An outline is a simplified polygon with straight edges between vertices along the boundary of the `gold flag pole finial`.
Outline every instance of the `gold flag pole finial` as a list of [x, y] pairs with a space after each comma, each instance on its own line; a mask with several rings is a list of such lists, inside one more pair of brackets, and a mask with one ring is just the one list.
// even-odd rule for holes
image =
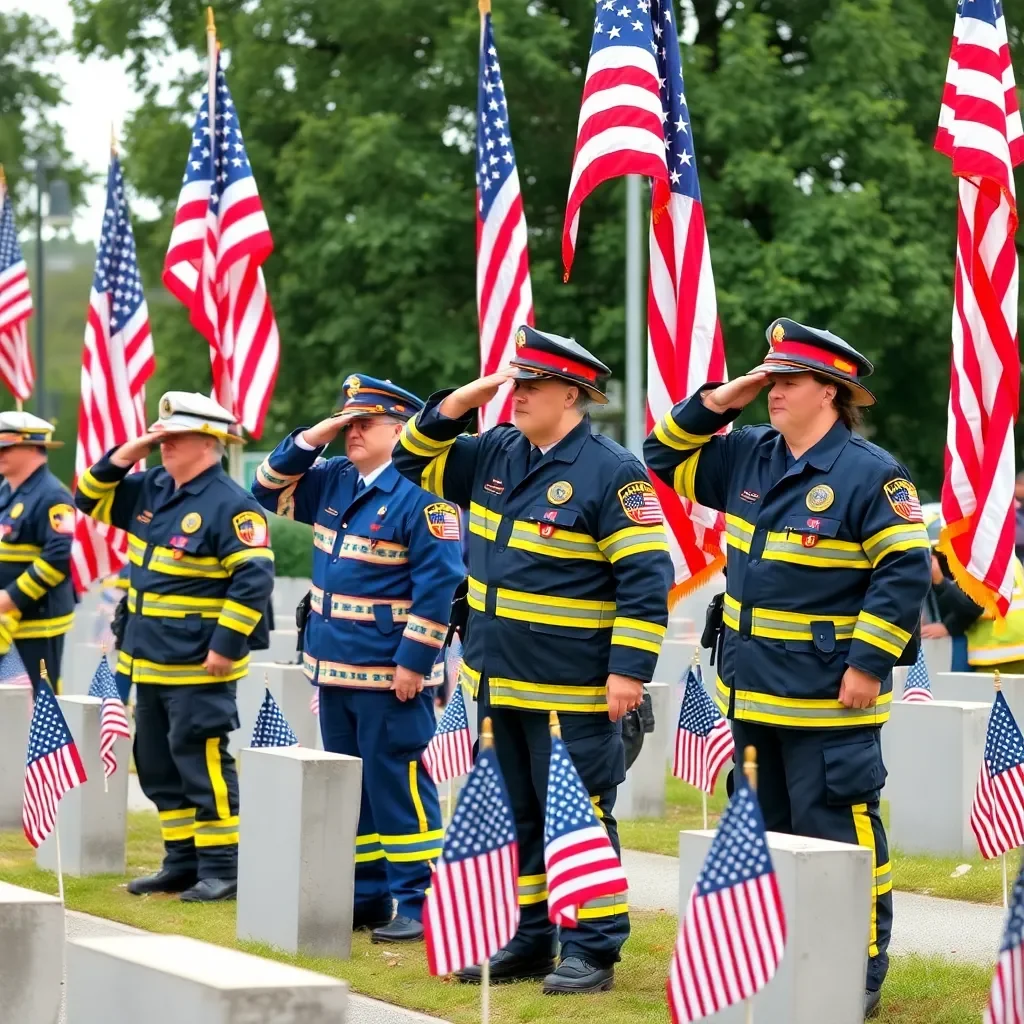
[[486, 717], [483, 721], [480, 734], [480, 749], [486, 749], [494, 748], [494, 741], [491, 717]]
[[756, 748], [752, 745], [747, 745], [744, 750], [744, 756], [743, 771], [752, 789], [756, 791], [757, 785], [757, 775]]
[[998, 693], [1001, 689], [1001, 675], [1000, 670], [996, 668], [993, 675], [994, 690]]
[[698, 646], [695, 646], [694, 651], [692, 662], [693, 667], [696, 668], [700, 663], [700, 650]]
[[478, 0], [478, 8], [481, 16], [485, 16], [491, 12], [491, 4], [490, 0]]
[[216, 34], [216, 28], [214, 14], [212, 6], [207, 6], [207, 23], [206, 30], [208, 34]]
[[559, 720], [557, 712], [552, 709], [549, 713], [549, 723], [550, 733], [552, 737], [561, 738], [561, 732]]
[[50, 681], [48, 676], [45, 659], [40, 658], [40, 675], [41, 679], [49, 685]]

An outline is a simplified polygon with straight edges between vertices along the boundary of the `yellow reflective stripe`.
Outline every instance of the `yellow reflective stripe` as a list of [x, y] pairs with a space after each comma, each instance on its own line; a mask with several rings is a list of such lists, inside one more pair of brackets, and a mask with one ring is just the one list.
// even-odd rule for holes
[[[203, 664], [172, 665], [159, 663], [132, 656], [127, 667], [133, 682], [172, 685], [206, 684], [233, 681], [246, 675], [251, 657], [247, 655], [242, 658], [231, 662], [231, 667], [225, 675], [216, 677], [209, 674]], [[119, 659], [118, 668], [120, 672], [125, 669]]]
[[874, 870], [874, 883], [876, 887], [876, 896], [880, 896], [892, 890], [893, 884], [891, 862], [888, 861], [881, 865], [877, 865]]
[[29, 639], [46, 638], [65, 634], [71, 629], [74, 617], [74, 612], [63, 616], [43, 619], [23, 620], [19, 622], [15, 631], [18, 639]]
[[507, 547], [525, 550], [552, 557], [591, 560], [603, 562], [606, 560], [593, 537], [585, 533], [556, 528], [552, 528], [548, 537], [541, 533], [541, 523], [515, 520]]
[[251, 634], [261, 618], [261, 613], [237, 602], [229, 600], [225, 600], [223, 609], [218, 619], [218, 624], [247, 636]]
[[256, 472], [256, 478], [258, 483], [268, 490], [279, 490], [300, 479], [305, 474], [285, 474], [278, 471], [273, 468], [268, 457], [261, 463]]
[[207, 768], [218, 816], [222, 819], [229, 818], [230, 812], [228, 793], [221, 765], [220, 737], [207, 737], [205, 749]]
[[133, 534], [127, 533], [128, 545], [128, 558], [130, 563], [137, 566], [141, 566], [143, 562], [147, 543]]
[[434, 457], [455, 444], [456, 439], [440, 441], [431, 438], [418, 429], [418, 415], [407, 421], [400, 436], [401, 443], [410, 451], [422, 457]]
[[119, 673], [124, 673], [131, 676], [133, 658], [126, 652], [122, 650], [118, 652], [118, 656], [116, 670]]
[[871, 563], [864, 555], [861, 546], [851, 542], [820, 538], [813, 534], [806, 535], [816, 537], [814, 544], [808, 548], [799, 538], [804, 535], [784, 532], [769, 532], [761, 558], [815, 567], [832, 568], [871, 569]]
[[475, 502], [471, 502], [469, 512], [469, 528], [471, 533], [481, 536], [488, 540], [494, 540], [502, 518], [500, 514], [494, 513]]
[[192, 838], [195, 830], [195, 808], [159, 812], [161, 831], [161, 837], [164, 842], [187, 840]]
[[628, 913], [628, 891], [608, 896], [598, 897], [583, 904], [578, 908], [577, 916], [579, 920], [590, 920], [620, 915]]
[[[831, 728], [838, 727], [857, 727], [882, 724], [889, 719], [892, 692], [880, 694], [874, 706], [866, 709], [845, 708], [838, 700], [824, 699], [788, 698], [752, 691], [734, 690], [735, 718], [739, 720], [786, 726]], [[719, 677], [716, 681], [715, 703], [724, 714], [728, 712], [730, 691]]]
[[695, 435], [685, 430], [676, 423], [670, 410], [655, 426], [654, 433], [658, 440], [666, 446], [678, 451], [689, 451], [706, 443], [714, 435]]
[[493, 705], [535, 710], [552, 710], [570, 712], [607, 712], [606, 688], [553, 684], [544, 684], [489, 676], [490, 701]]
[[32, 600], [38, 600], [46, 594], [46, 588], [40, 586], [27, 570], [16, 578], [15, 583], [19, 590]]
[[204, 618], [218, 618], [226, 602], [221, 598], [205, 598], [180, 595], [144, 593], [141, 609], [138, 600], [139, 594], [135, 587], [128, 587], [128, 610], [135, 614], [141, 614], [145, 616], [183, 618], [189, 615], [199, 615]]
[[615, 645], [626, 646], [658, 654], [666, 632], [666, 626], [654, 623], [622, 616], [617, 616], [614, 621], [611, 643]]
[[112, 513], [115, 491], [112, 490], [103, 496], [88, 514], [92, 518], [99, 522], [112, 526]]
[[837, 640], [850, 640], [855, 634], [856, 616], [815, 615], [803, 615], [766, 609], [754, 608], [751, 617], [751, 635], [760, 637], [785, 640], [801, 640], [810, 641], [814, 639], [814, 633], [810, 627], [811, 623], [828, 621], [833, 624]]
[[179, 549], [159, 546], [153, 548], [147, 568], [154, 572], [168, 575], [220, 579], [228, 578], [229, 574], [215, 557], [185, 555]]
[[229, 816], [213, 822], [196, 822], [194, 840], [196, 848], [232, 845], [236, 845], [239, 840], [239, 816]]
[[447, 625], [414, 615], [409, 615], [407, 624], [404, 631], [403, 636], [418, 642], [437, 648], [442, 647], [447, 633]]
[[86, 470], [78, 480], [77, 487], [85, 496], [93, 500], [100, 500], [108, 493], [116, 489], [121, 481], [105, 482], [99, 481], [92, 472], [91, 468]]
[[230, 572], [235, 569], [238, 565], [244, 562], [255, 559], [266, 559], [274, 563], [275, 557], [273, 551], [269, 548], [252, 548], [233, 553], [224, 557], [220, 562], [223, 567]]
[[728, 546], [732, 546], [748, 554], [755, 527], [741, 518], [732, 514], [726, 514], [726, 542]]
[[862, 609], [852, 637], [867, 643], [891, 654], [895, 657], [900, 657], [912, 637], [910, 633]]
[[472, 668], [463, 660], [459, 668], [458, 677], [458, 684], [469, 694], [471, 698], [475, 699], [479, 691], [480, 679], [480, 672]]
[[673, 484], [675, 492], [692, 501], [696, 500], [695, 493], [695, 480], [698, 462], [701, 454], [700, 448], [675, 469], [673, 476]]
[[894, 552], [921, 548], [930, 550], [931, 544], [926, 528], [919, 524], [900, 524], [882, 530], [863, 541], [862, 546], [864, 552], [875, 568], [888, 555]]
[[[877, 851], [872, 827], [866, 804], [862, 803], [851, 807], [858, 845], [866, 847], [871, 851], [873, 869], [877, 862]], [[878, 955], [877, 940], [877, 901], [878, 893], [877, 880], [873, 879], [870, 918], [869, 941], [868, 956], [874, 956]]]
[[654, 551], [669, 551], [667, 537], [664, 526], [658, 525], [647, 527], [630, 527], [622, 529], [597, 542], [600, 550], [612, 565], [627, 556]]
[[447, 449], [427, 464], [421, 474], [421, 488], [429, 492], [444, 498], [444, 476], [447, 459], [451, 449]]
[[[418, 783], [418, 767], [419, 763], [418, 759], [409, 761], [408, 765], [409, 783], [410, 792], [417, 817], [420, 833], [427, 833], [427, 821], [425, 811], [419, 794]], [[389, 838], [393, 839], [396, 837], [386, 837], [381, 835], [381, 843], [387, 845]], [[441, 838], [443, 831], [439, 830], [435, 838]]]
[[42, 550], [41, 546], [30, 544], [12, 544], [0, 542], [0, 562], [30, 562], [37, 559]]
[[37, 558], [33, 563], [33, 567], [42, 581], [52, 587], [58, 585], [66, 578], [66, 574], [57, 569], [45, 560], [41, 558]]
[[356, 848], [355, 863], [364, 863], [384, 859], [385, 853], [381, 845], [379, 833], [361, 835], [356, 837]]
[[517, 881], [517, 901], [519, 906], [529, 906], [544, 902], [548, 896], [545, 873], [540, 875], [520, 876]]
[[[530, 622], [535, 621], [561, 626], [583, 628], [608, 628], [614, 625], [616, 606], [615, 602], [592, 601], [558, 596], [534, 594], [502, 588], [495, 590], [495, 612], [497, 616]], [[479, 611], [485, 611], [488, 586], [469, 576], [467, 600], [471, 607]]]

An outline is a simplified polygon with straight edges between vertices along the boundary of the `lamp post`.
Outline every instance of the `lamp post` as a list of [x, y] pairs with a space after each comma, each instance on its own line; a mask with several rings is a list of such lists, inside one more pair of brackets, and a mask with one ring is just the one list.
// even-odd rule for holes
[[[36, 273], [35, 344], [37, 414], [45, 419], [47, 415], [47, 399], [45, 381], [45, 261], [43, 233], [44, 224], [53, 227], [65, 227], [70, 226], [72, 209], [69, 188], [66, 181], [58, 178], [50, 179], [48, 173], [54, 166], [42, 160], [37, 160], [35, 168], [36, 198]], [[47, 216], [43, 216], [43, 201], [44, 193], [48, 195], [49, 200]]]

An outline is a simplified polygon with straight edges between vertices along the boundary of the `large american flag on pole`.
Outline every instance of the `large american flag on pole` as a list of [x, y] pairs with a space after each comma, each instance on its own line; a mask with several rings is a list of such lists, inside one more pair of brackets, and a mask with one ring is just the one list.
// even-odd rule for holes
[[[686, 100], [678, 33], [673, 17], [671, 0], [651, 0], [651, 18], [664, 27], [657, 53], [669, 180], [655, 181], [649, 243], [647, 424], [665, 444], [682, 451], [694, 447], [694, 440], [683, 435], [668, 416], [673, 406], [707, 382], [727, 380], [724, 343], [717, 312], [716, 294], [698, 177], [691, 121]], [[664, 513], [676, 575], [671, 600], [703, 583], [722, 566], [723, 515], [680, 496], [655, 476], [651, 477]]]
[[191, 323], [209, 342], [215, 399], [232, 413], [253, 437], [259, 438], [277, 375], [280, 347], [278, 330], [261, 268], [274, 247], [243, 139], [239, 122], [220, 61], [219, 50], [214, 42], [210, 56], [211, 74], [199, 107], [163, 273], [164, 285], [189, 309]]
[[673, 765], [673, 775], [709, 794], [713, 793], [718, 774], [725, 763], [734, 757], [734, 743], [728, 721], [721, 714], [705, 690], [699, 665], [688, 668], [677, 728]]
[[117, 739], [131, 739], [131, 733], [124, 705], [118, 692], [114, 676], [109, 666], [106, 654], [102, 654], [88, 691], [88, 695], [101, 699], [100, 714], [100, 739], [99, 750], [104, 769], [105, 778], [109, 778], [116, 770], [118, 764], [115, 749]]
[[740, 775], [731, 801], [724, 813], [702, 869], [691, 892], [674, 949], [667, 986], [668, 1002], [673, 1024], [700, 1020], [754, 995], [772, 979], [783, 955], [786, 937], [785, 914], [766, 839], [764, 823], [755, 794], [747, 780]]
[[26, 265], [18, 240], [13, 207], [2, 168], [0, 168], [0, 282], [0, 378], [15, 398], [23, 400], [31, 396], [34, 383], [34, 368], [28, 334], [28, 322], [33, 310]]
[[446, 781], [468, 774], [472, 766], [472, 743], [466, 706], [461, 686], [456, 686], [437, 726], [435, 733], [421, 756], [424, 766], [435, 783]]
[[[113, 152], [108, 172], [106, 203], [87, 315], [81, 373], [81, 392], [75, 466], [76, 480], [109, 450], [142, 435], [146, 430], [145, 385], [155, 370], [154, 348], [120, 161]], [[127, 541], [125, 533], [80, 514], [76, 518], [72, 555], [72, 578], [79, 594], [93, 581], [114, 574], [126, 563]]]
[[26, 764], [23, 810], [23, 827], [26, 838], [33, 847], [37, 847], [50, 835], [56, 824], [58, 804], [63, 795], [88, 780], [76, 745], [50, 686], [44, 679], [38, 688], [30, 728]]
[[423, 922], [430, 975], [446, 975], [471, 965], [481, 964], [511, 940], [519, 925], [518, 888], [518, 847], [510, 802], [494, 749], [483, 747], [461, 793], [424, 903]]
[[1014, 427], [1019, 401], [1020, 366], [1017, 331], [1018, 261], [1014, 238], [1018, 224], [1013, 169], [1024, 157], [1024, 139], [1002, 6], [998, 0], [959, 0], [935, 147], [950, 158], [959, 193], [953, 318], [951, 375], [944, 480], [941, 498], [944, 527], [942, 542], [957, 581], [977, 602], [1006, 615], [1012, 595], [1014, 540]]
[[1009, 904], [1009, 910], [995, 971], [991, 984], [988, 1003], [983, 1018], [983, 1024], [1024, 1024], [1024, 930], [1024, 864], [1017, 877]]
[[569, 275], [574, 257], [582, 203], [599, 184], [620, 176], [635, 174], [666, 181], [668, 176], [662, 102], [660, 95], [658, 52], [666, 27], [655, 18], [650, 0], [597, 0], [593, 39], [586, 73], [562, 239], [562, 254], [566, 280]]
[[[527, 228], [511, 133], [508, 106], [495, 42], [489, 0], [480, 0], [481, 30], [478, 89], [476, 170], [477, 228], [477, 299], [482, 376], [493, 373], [509, 362], [515, 351], [514, 334], [521, 323], [534, 324], [531, 278], [529, 273]], [[480, 431], [511, 418], [511, 390], [506, 388], [480, 409]]]
[[997, 692], [989, 720], [984, 755], [970, 815], [970, 823], [983, 857], [989, 860], [1024, 844], [1024, 739], [1002, 692]]
[[548, 912], [550, 921], [561, 927], [577, 928], [579, 908], [589, 901], [626, 893], [629, 885], [622, 865], [579, 777], [565, 743], [554, 735], [551, 742], [544, 828], [544, 852], [548, 891]]

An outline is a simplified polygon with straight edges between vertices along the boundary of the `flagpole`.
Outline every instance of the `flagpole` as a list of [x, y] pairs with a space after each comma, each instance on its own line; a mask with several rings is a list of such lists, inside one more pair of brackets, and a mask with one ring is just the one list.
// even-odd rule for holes
[[[744, 750], [743, 772], [752, 790], [756, 793], [757, 781], [756, 748], [749, 744]], [[745, 1024], [753, 1024], [753, 1007], [752, 998], [748, 997], [745, 1001]]]
[[449, 785], [447, 790], [445, 816], [445, 825], [450, 824], [453, 812], [453, 806], [454, 784], [455, 780], [454, 777], [449, 779]]
[[[708, 828], [708, 817], [707, 792], [701, 787], [702, 811], [702, 829], [706, 831]], [[700, 665], [700, 651], [699, 647], [695, 645], [692, 661], [692, 667], [695, 671]]]
[[[489, 1024], [490, 997], [489, 992], [490, 973], [489, 956], [485, 956], [481, 966], [481, 1018], [482, 1024]], [[492, 725], [490, 717], [485, 717], [482, 723], [480, 737], [480, 750], [493, 748], [494, 744]], [[481, 0], [481, 3], [487, 3], [489, 0]]]
[[[6, 176], [3, 164], [0, 164], [0, 207], [4, 203], [7, 191], [7, 183]], [[23, 411], [23, 403], [21, 398], [15, 396], [16, 410], [20, 412]]]
[[[109, 794], [109, 789], [108, 778], [105, 763], [103, 766], [104, 794]], [[105, 662], [107, 654], [107, 645], [105, 641], [101, 645], [101, 657]], [[111, 140], [112, 154], [116, 156], [116, 145], [113, 134], [113, 124], [112, 126], [112, 135]], [[102, 728], [103, 708], [104, 698], [101, 698], [100, 710], [101, 724], [101, 734]]]
[[[1002, 886], [1002, 904], [1004, 910], [1008, 908], [1008, 881], [1007, 872], [1006, 853], [1004, 852], [1001, 856]], [[999, 669], [995, 667], [993, 675], [993, 685], [997, 695], [1001, 689], [1001, 674]]]
[[[62, 868], [61, 851], [59, 833], [59, 802], [56, 810], [54, 822], [54, 838], [56, 858], [56, 869], [58, 885], [58, 897], [63, 907], [65, 898]], [[43, 684], [50, 686], [50, 682], [46, 666], [45, 659], [40, 659], [40, 677]]]

